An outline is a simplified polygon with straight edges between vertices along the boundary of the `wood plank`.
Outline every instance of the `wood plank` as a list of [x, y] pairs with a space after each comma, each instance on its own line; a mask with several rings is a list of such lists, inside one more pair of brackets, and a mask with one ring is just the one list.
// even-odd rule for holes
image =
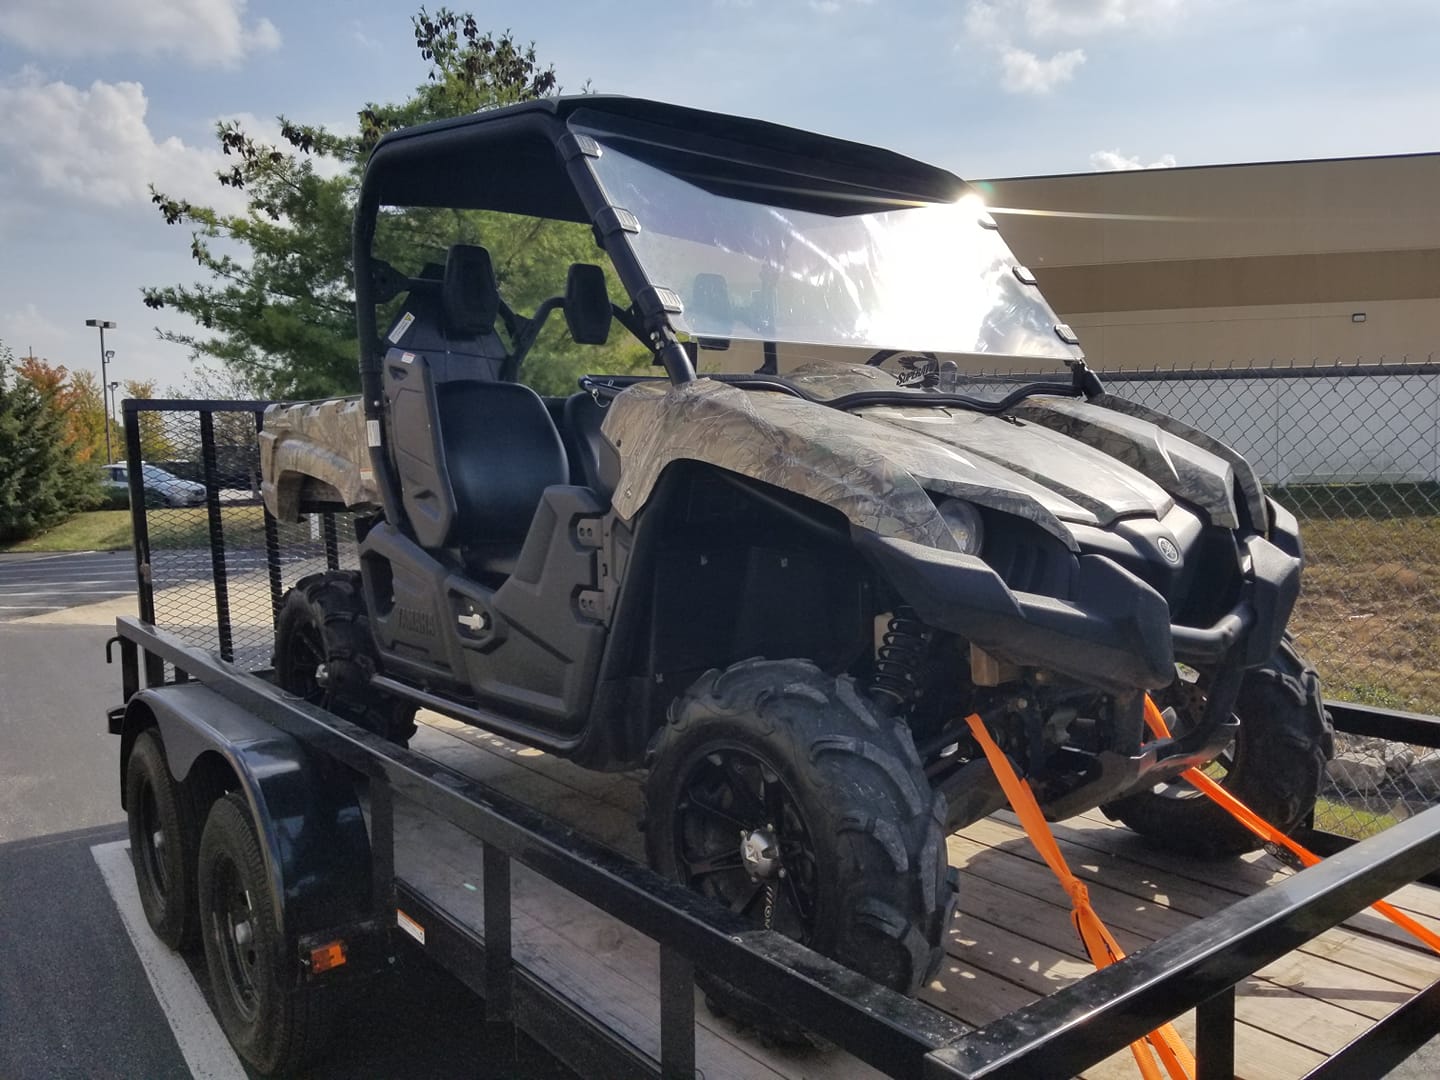
[[573, 763], [535, 749], [511, 742], [484, 730], [423, 709], [416, 719], [421, 722], [522, 768], [538, 773], [575, 790], [586, 793], [623, 811], [638, 813], [642, 802], [641, 787], [644, 776], [641, 772], [602, 772], [583, 768]]
[[[514, 955], [522, 964], [580, 1006], [611, 1024], [626, 1040], [655, 1057], [659, 1051], [658, 948], [653, 941], [526, 868], [516, 865], [512, 871]], [[396, 812], [397, 870], [483, 939], [483, 875], [480, 844], [457, 828], [419, 808], [407, 807]], [[715, 1017], [697, 1000], [697, 1064], [706, 1075], [758, 1080], [821, 1074], [849, 1080], [868, 1080], [881, 1074], [840, 1050], [814, 1051], [763, 1046], [727, 1019]], [[419, 741], [423, 753], [503, 790], [506, 783], [562, 793], [542, 808], [553, 813], [557, 804], [572, 810], [576, 793], [538, 773], [518, 777], [513, 762], [444, 744], [449, 737], [438, 733]]]
[[[1268, 1030], [1283, 1030], [1289, 1039], [1328, 1055], [1371, 1026], [1371, 1018], [1315, 996], [1294, 993], [1258, 975], [1237, 986], [1237, 1017]], [[1058, 954], [1080, 962], [1082, 976], [1092, 969], [1066, 911], [1015, 891], [985, 883], [961, 894], [962, 914], [995, 927], [1010, 928], [1020, 938], [1044, 947], [1047, 955]], [[1128, 954], [1151, 942], [1138, 934], [1111, 928], [1122, 947]], [[987, 929], [975, 929], [975, 935], [991, 941], [995, 936]], [[1023, 953], [1018, 956], [1022, 965], [1027, 960]]]
[[[1373, 1020], [1384, 1016], [1413, 995], [1414, 990], [1380, 975], [1339, 964], [1323, 956], [1294, 952], [1257, 971], [1257, 979], [1281, 988], [1335, 1004]], [[1008, 885], [996, 883], [976, 875], [967, 877], [962, 886], [959, 908], [963, 915], [975, 916], [988, 922], [1014, 926], [1014, 921], [1035, 899]], [[1072, 949], [1080, 956], [1078, 940], [1069, 918], [1068, 903], [1062, 898], [1053, 900], [1047, 895], [1044, 908], [1029, 907], [1025, 932], [1059, 948]], [[1170, 933], [1121, 923], [1106, 916], [1104, 920], [1123, 949], [1129, 953]], [[1174, 913], [1179, 921], [1194, 922], [1192, 918]]]
[[[1144, 850], [1120, 853], [1098, 845], [1082, 845], [1057, 833], [1059, 843], [1077, 876], [1090, 882], [1113, 883], [1137, 900], [1167, 906], [1201, 916], [1212, 914], [1246, 893], [1224, 886], [1223, 864], [1209, 864], [1213, 881], [1203, 881], [1159, 871], [1140, 861]], [[1440, 958], [1419, 944], [1409, 934], [1369, 910], [1343, 922], [1339, 931], [1393, 943], [1394, 949], [1364, 949], [1366, 960], [1356, 953], [1357, 966], [1379, 971], [1407, 985], [1426, 986], [1440, 976]], [[962, 836], [1043, 866], [1023, 830], [996, 816], [965, 829]], [[1377, 956], [1396, 966], [1395, 971], [1367, 966]], [[1342, 960], [1342, 951], [1331, 948], [1331, 954]], [[1312, 951], [1316, 941], [1302, 948]]]
[[[952, 927], [940, 972], [921, 999], [968, 1024], [983, 1025], [1092, 971], [1068, 919], [1068, 899], [1008, 813], [969, 827], [948, 841], [950, 861], [961, 869], [960, 916]], [[1239, 1074], [1260, 1080], [1301, 1075], [1413, 993], [1440, 977], [1440, 958], [1376, 935], [1362, 917], [1268, 966], [1237, 988], [1237, 1058]], [[1147, 848], [1130, 832], [1092, 814], [1056, 826], [1060, 845], [1122, 946], [1133, 951], [1286, 876], [1289, 872], [1263, 853], [1226, 863], [1196, 863]], [[516, 866], [516, 953], [526, 964], [600, 1014], [648, 1053], [658, 1053], [658, 952], [653, 942], [524, 869]], [[637, 828], [641, 776], [591, 772], [447, 719], [427, 714], [415, 747], [456, 769], [567, 822], [588, 836], [643, 862], [643, 839]], [[837, 1051], [816, 1055], [768, 1048], [698, 1006], [697, 1046], [705, 1076], [767, 1080], [795, 1076], [873, 1077], [866, 1065]], [[479, 847], [459, 830], [433, 819], [405, 834], [432, 891], [457, 918], [479, 925]], [[1123, 1050], [1085, 1073], [1096, 1080], [1136, 1076], [1134, 1061]], [[1407, 900], [1422, 916], [1440, 908], [1440, 897], [1424, 889]], [[1193, 1035], [1193, 1017], [1185, 1016], [1176, 1026]]]
[[[512, 874], [514, 905], [513, 948], [516, 961], [580, 1007], [604, 1021], [631, 1044], [654, 1057], [659, 1051], [658, 948], [650, 941], [525, 868], [516, 865]], [[480, 930], [483, 881], [475, 840], [419, 809], [397, 813], [397, 839], [402, 838], [410, 855], [401, 862], [399, 871], [456, 919]], [[748, 1080], [778, 1080], [821, 1067], [826, 1075], [868, 1080], [879, 1075], [842, 1051], [779, 1054], [738, 1034], [727, 1022], [714, 1019], [697, 999], [697, 1065], [708, 1076]]]
[[[1013, 981], [1039, 997], [1071, 984], [1094, 970], [1088, 962], [1000, 926], [972, 918], [957, 920], [948, 948], [960, 951], [968, 962]], [[1255, 1080], [1268, 1080], [1303, 1075], [1324, 1059], [1324, 1054], [1265, 1027], [1252, 1021], [1242, 1010], [1243, 996], [1237, 1000], [1237, 1074]], [[1134, 1076], [1134, 1066], [1128, 1052], [1115, 1055], [1086, 1073], [1086, 1077]], [[1174, 1021], [1178, 1031], [1193, 1046], [1193, 1015], [1188, 1013]], [[1306, 1017], [1302, 1024], [1304, 1036], [1313, 1041], [1325, 1037], [1313, 1029], [1316, 1017]]]
[[[1096, 809], [1053, 826], [1082, 846], [1093, 842], [1105, 850], [1131, 854], [1138, 861], [1191, 879], [1206, 880], [1218, 869], [1222, 870], [1224, 881], [1249, 893], [1295, 873], [1266, 852], [1257, 851], [1232, 860], [1213, 861], [1190, 858], [1165, 851], [1151, 845], [1142, 837], [1120, 824], [1105, 818], [1102, 811]], [[1387, 897], [1396, 907], [1421, 917], [1425, 921], [1440, 918], [1440, 890], [1424, 885], [1408, 884]], [[1018, 821], [1006, 810], [996, 816], [1018, 825]]]

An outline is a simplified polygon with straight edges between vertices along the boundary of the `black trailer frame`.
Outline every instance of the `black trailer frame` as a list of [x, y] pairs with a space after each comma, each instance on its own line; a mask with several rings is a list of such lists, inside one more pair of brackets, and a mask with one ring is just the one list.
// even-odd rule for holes
[[[342, 933], [380, 966], [395, 947], [397, 910], [425, 920], [425, 951], [485, 998], [489, 1023], [519, 1027], [566, 1064], [597, 1075], [695, 1076], [693, 975], [697, 966], [713, 971], [890, 1076], [981, 1078], [1073, 1075], [1191, 1008], [1197, 1009], [1196, 1051], [1200, 1078], [1233, 1076], [1235, 983], [1403, 886], [1440, 869], [1440, 806], [1350, 846], [1314, 833], [1306, 841], [1337, 850], [1327, 861], [1232, 905], [1070, 986], [977, 1030], [878, 985], [774, 932], [759, 930], [712, 902], [585, 838], [536, 809], [291, 696], [228, 661], [229, 587], [212, 415], [253, 412], [258, 426], [265, 402], [173, 400], [124, 402], [140, 617], [116, 620], [125, 704], [109, 712], [109, 730], [128, 748], [139, 726], [158, 723], [164, 735], [182, 732], [192, 759], [207, 748], [233, 762], [242, 788], [252, 782], [247, 755], [263, 754], [266, 767], [287, 762], [306, 775], [365, 792], [369, 812], [366, 910], [357, 918], [349, 903], [290, 933], [297, 948]], [[660, 1057], [655, 1061], [514, 962], [511, 951], [511, 864], [513, 859], [659, 943]], [[155, 411], [198, 413], [220, 655], [187, 644], [157, 625], [141, 453], [140, 416]], [[394, 871], [394, 812], [397, 800], [413, 801], [482, 842], [484, 941]], [[1312, 1078], [1381, 1076], [1440, 1030], [1439, 981], [1394, 1011], [1311, 1073]], [[1337, 728], [1424, 746], [1440, 748], [1440, 719], [1335, 705]], [[278, 610], [282, 582], [277, 524], [265, 514], [265, 542], [273, 610]], [[333, 518], [324, 527], [326, 563], [338, 565]], [[247, 739], [226, 734], [226, 711], [250, 731]], [[271, 858], [303, 861], [304, 853], [276, 844]], [[280, 875], [313, 867], [277, 866]]]

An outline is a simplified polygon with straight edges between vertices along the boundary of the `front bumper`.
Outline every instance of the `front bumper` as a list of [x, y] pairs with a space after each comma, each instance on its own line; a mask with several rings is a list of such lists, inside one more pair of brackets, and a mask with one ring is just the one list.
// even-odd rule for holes
[[1274, 542], [1255, 535], [1243, 542], [1249, 565], [1235, 605], [1209, 628], [1172, 625], [1168, 603], [1155, 589], [1104, 555], [1083, 554], [1078, 557], [1079, 573], [1072, 597], [1065, 599], [1011, 590], [984, 560], [855, 529], [854, 541], [927, 625], [954, 633], [989, 652], [1019, 664], [1046, 668], [1111, 691], [1159, 689], [1173, 681], [1176, 661], [1249, 667], [1264, 663], [1278, 647], [1299, 590], [1301, 563], [1297, 539], [1277, 528]]

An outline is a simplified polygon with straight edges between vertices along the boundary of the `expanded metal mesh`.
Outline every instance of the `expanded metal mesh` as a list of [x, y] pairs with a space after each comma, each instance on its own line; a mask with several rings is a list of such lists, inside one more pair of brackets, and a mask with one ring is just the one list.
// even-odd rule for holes
[[284, 591], [303, 577], [326, 569], [358, 567], [352, 521], [345, 515], [307, 515], [298, 523], [277, 523], [267, 514], [259, 497], [258, 409], [215, 402], [201, 408], [140, 410], [135, 414], [145, 466], [141, 468], [155, 626], [175, 634], [191, 645], [211, 650], [247, 671], [271, 665], [276, 611]]

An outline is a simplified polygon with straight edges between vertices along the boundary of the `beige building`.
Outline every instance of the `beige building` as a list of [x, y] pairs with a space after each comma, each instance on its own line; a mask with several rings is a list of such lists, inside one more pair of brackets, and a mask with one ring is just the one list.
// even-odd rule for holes
[[1011, 178], [977, 182], [1017, 257], [1031, 267], [1048, 299], [1077, 332], [1093, 367], [1116, 368], [1331, 362], [1440, 360], [1440, 154], [1414, 155]]

